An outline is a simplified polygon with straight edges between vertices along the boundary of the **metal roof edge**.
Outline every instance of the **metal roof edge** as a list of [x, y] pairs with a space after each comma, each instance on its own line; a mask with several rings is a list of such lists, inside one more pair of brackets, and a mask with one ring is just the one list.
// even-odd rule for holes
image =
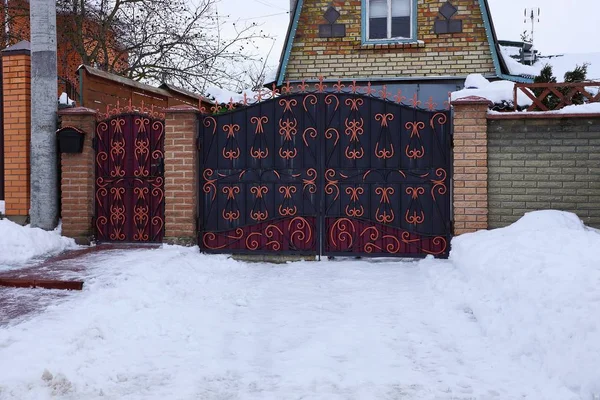
[[293, 18], [288, 30], [286, 37], [285, 44], [280, 60], [279, 67], [276, 80], [277, 86], [281, 86], [283, 82], [293, 43], [298, 25], [299, 18], [303, 4], [303, 0], [297, 0], [296, 7], [294, 11]]

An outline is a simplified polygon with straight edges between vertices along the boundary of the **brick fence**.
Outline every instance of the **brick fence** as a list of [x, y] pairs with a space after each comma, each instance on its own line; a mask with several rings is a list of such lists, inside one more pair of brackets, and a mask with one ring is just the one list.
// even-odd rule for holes
[[574, 115], [568, 117], [539, 114], [531, 114], [526, 117], [510, 114], [501, 115], [489, 115], [488, 135], [489, 169], [489, 228], [496, 228], [505, 226], [515, 221], [526, 212], [541, 209], [556, 209], [574, 212], [588, 225], [600, 228], [600, 116]]
[[4, 188], [6, 216], [19, 222], [26, 222], [29, 213], [30, 203], [30, 153], [31, 121], [30, 115], [31, 101], [31, 95], [30, 72], [31, 68], [29, 42], [22, 42], [2, 51], [3, 97], [3, 116], [2, 120], [4, 135]]
[[488, 191], [487, 182], [488, 176], [487, 161], [487, 129], [486, 116], [490, 101], [477, 97], [469, 97], [454, 102], [454, 128], [453, 199], [454, 233], [459, 234], [487, 228], [488, 220]]
[[95, 135], [97, 111], [84, 108], [63, 109], [60, 113], [63, 128], [69, 126], [78, 128], [85, 133], [83, 153], [61, 154], [61, 214], [63, 223], [62, 230], [63, 235], [75, 238], [78, 243], [85, 244], [90, 242], [94, 234], [92, 223], [94, 212], [95, 174], [94, 162], [95, 158], [95, 152], [92, 146], [92, 141]]
[[[575, 212], [589, 225], [600, 227], [600, 116], [568, 116], [524, 113], [488, 114], [489, 101], [474, 96], [453, 102], [454, 116], [453, 179], [452, 183], [454, 231], [456, 235], [483, 229], [500, 227], [511, 223], [529, 211], [551, 208]], [[190, 245], [196, 243], [198, 202], [198, 153], [196, 141], [198, 130], [198, 110], [187, 105], [166, 109], [165, 139], [165, 242]], [[94, 197], [94, 154], [91, 145], [94, 135], [95, 111], [83, 108], [61, 111], [63, 126], [72, 125], [83, 129], [87, 134], [83, 154], [62, 154], [62, 202], [63, 232], [83, 242], [89, 241], [94, 232], [92, 225]]]

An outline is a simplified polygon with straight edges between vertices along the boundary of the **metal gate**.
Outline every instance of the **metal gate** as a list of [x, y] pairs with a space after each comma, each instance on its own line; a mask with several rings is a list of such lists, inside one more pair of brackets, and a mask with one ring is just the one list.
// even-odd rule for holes
[[357, 93], [355, 86], [348, 92], [324, 92], [322, 82], [316, 93], [290, 93], [218, 115], [204, 115], [200, 125], [201, 183], [200, 188], [201, 210], [199, 243], [203, 251], [230, 253], [269, 253], [323, 255], [422, 256], [429, 254], [447, 256], [451, 230], [450, 194], [451, 150], [451, 119], [449, 110], [435, 111], [432, 102], [426, 110], [413, 98], [413, 107]]
[[98, 242], [161, 242], [164, 234], [164, 119], [158, 119], [151, 116], [137, 113], [129, 113], [115, 115], [97, 123], [95, 143], [96, 155], [96, 173], [95, 216], [96, 238]]

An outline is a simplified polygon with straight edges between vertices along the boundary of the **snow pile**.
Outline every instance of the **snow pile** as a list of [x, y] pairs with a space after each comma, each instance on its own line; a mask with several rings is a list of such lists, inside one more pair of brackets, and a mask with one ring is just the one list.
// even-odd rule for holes
[[[512, 104], [514, 97], [514, 82], [503, 80], [490, 82], [480, 74], [470, 74], [465, 81], [465, 89], [451, 93], [451, 101], [467, 97], [474, 96], [485, 98], [496, 104], [508, 103]], [[519, 90], [517, 99], [518, 105], [524, 107], [532, 104], [532, 100], [524, 93]]]
[[28, 226], [23, 227], [4, 218], [0, 222], [0, 270], [3, 266], [10, 267], [15, 263], [21, 263], [29, 260], [35, 257], [55, 254], [65, 250], [77, 247], [73, 239], [60, 236], [60, 227], [51, 232]]
[[63, 92], [60, 96], [58, 101], [60, 105], [74, 106], [75, 105], [75, 101], [69, 98], [67, 94], [68, 93]]
[[514, 224], [506, 228], [463, 235], [453, 239], [451, 259], [465, 278], [468, 289], [463, 294], [485, 335], [495, 341], [497, 346], [504, 348], [508, 355], [531, 370], [541, 371], [551, 379], [563, 385], [578, 399], [591, 399], [600, 394], [600, 370], [598, 366], [600, 353], [600, 234], [585, 227], [575, 214], [551, 210], [528, 213]]
[[6, 210], [5, 212], [5, 202], [4, 200], [0, 200], [0, 214], [5, 214]]

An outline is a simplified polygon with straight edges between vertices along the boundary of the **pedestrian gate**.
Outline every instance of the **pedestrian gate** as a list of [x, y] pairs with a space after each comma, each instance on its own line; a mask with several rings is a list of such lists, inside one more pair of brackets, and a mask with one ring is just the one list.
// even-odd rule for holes
[[96, 158], [95, 218], [96, 238], [99, 242], [161, 242], [164, 234], [164, 119], [157, 119], [154, 115], [131, 112], [112, 116], [97, 123], [95, 140]]
[[357, 93], [355, 86], [349, 91], [325, 92], [320, 85], [316, 93], [290, 93], [216, 115], [202, 115], [199, 140], [201, 163], [199, 243], [204, 252], [315, 255], [423, 256], [429, 254], [444, 257], [448, 254], [451, 231], [450, 194], [451, 150], [451, 111], [434, 111], [435, 103], [423, 110], [415, 97], [410, 106]]

